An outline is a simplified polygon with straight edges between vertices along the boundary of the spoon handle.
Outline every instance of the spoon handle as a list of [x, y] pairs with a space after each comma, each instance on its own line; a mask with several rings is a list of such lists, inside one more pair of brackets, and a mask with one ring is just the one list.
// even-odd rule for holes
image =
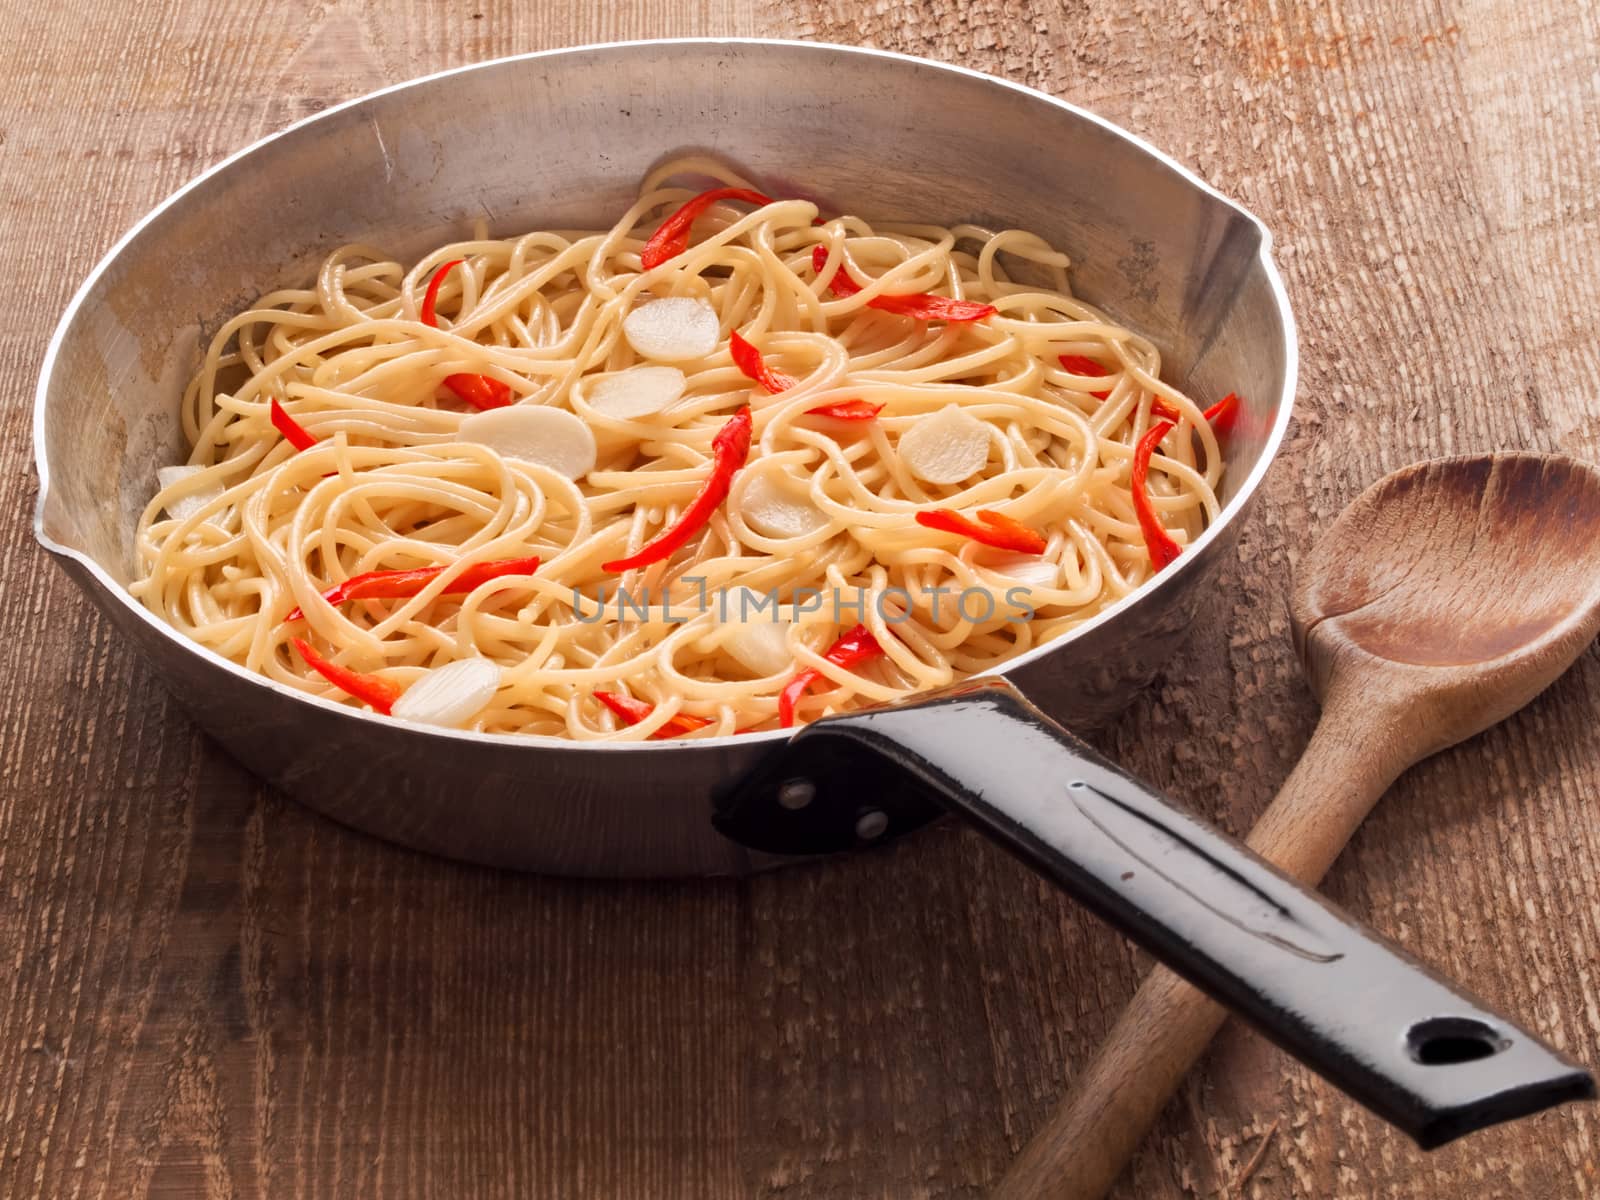
[[[1014, 1161], [990, 1200], [1100, 1200], [1110, 1189], [1228, 1015], [1225, 1009], [1172, 971], [1158, 964], [1144, 981], [1090, 1063], [1074, 1078], [1072, 1088]], [[1328, 696], [1318, 725], [1299, 762], [1245, 843], [1289, 876], [1309, 886], [1318, 884], [1373, 806], [1414, 757], [1408, 749], [1385, 736], [1390, 722], [1366, 698], [1335, 691]]]

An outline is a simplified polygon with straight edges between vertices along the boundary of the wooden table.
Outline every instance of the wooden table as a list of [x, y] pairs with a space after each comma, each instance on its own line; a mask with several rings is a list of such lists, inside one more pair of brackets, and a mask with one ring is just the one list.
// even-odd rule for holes
[[[339, 100], [444, 66], [566, 44], [655, 35], [754, 34], [862, 42], [970, 65], [1075, 100], [1143, 135], [1261, 214], [1276, 232], [1303, 339], [1298, 417], [1221, 589], [1184, 653], [1103, 742], [1110, 754], [1237, 832], [1246, 829], [1300, 751], [1315, 714], [1287, 640], [1286, 579], [1307, 542], [1366, 482], [1403, 463], [1440, 452], [1534, 446], [1599, 457], [1600, 13], [1590, 4], [1365, 0], [1313, 16], [1267, 0], [1187, 0], [1071, 13], [995, 0], [709, 0], [258, 3], [6, 4], [0, 53], [0, 269], [9, 317], [0, 328], [0, 888], [0, 1196], [316, 1198], [908, 1198], [982, 1195], [1092, 1051], [1147, 965], [1120, 940], [976, 838], [945, 829], [890, 851], [741, 882], [600, 885], [527, 878], [434, 861], [349, 833], [259, 786], [198, 734], [32, 541], [29, 406], [47, 335], [72, 288], [118, 233], [175, 186], [247, 141]], [[1594, 654], [1516, 719], [1403, 778], [1329, 879], [1329, 894], [1580, 1057], [1600, 1064], [1599, 661]], [[1566, 1197], [1596, 1195], [1597, 1113], [1574, 1106], [1424, 1156], [1252, 1034], [1231, 1027], [1125, 1179], [1120, 1197]]]

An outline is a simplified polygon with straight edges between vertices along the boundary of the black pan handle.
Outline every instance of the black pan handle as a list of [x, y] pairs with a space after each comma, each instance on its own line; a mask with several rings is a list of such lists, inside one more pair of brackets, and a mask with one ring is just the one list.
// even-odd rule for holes
[[816, 854], [882, 841], [927, 822], [943, 808], [958, 813], [1359, 1102], [1429, 1149], [1483, 1127], [1596, 1094], [1588, 1071], [1443, 980], [1397, 946], [1356, 922], [1231, 838], [1178, 809], [1051, 721], [1002, 681], [985, 679], [896, 705], [825, 719], [803, 729], [718, 801], [714, 822], [723, 833], [754, 849], [779, 854]]

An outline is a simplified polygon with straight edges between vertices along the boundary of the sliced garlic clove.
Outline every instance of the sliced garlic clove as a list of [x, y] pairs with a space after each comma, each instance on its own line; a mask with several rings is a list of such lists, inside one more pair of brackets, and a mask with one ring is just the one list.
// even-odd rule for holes
[[704, 357], [715, 351], [720, 339], [720, 323], [716, 312], [706, 300], [691, 298], [675, 297], [648, 301], [629, 313], [623, 322], [624, 335], [635, 351], [646, 358], [668, 361], [679, 361]]
[[409, 687], [393, 705], [392, 715], [399, 719], [453, 728], [462, 727], [487, 705], [501, 685], [502, 673], [499, 666], [485, 658], [475, 657], [456, 661], [429, 671]]
[[670, 366], [638, 366], [597, 378], [590, 391], [589, 402], [595, 410], [607, 416], [622, 419], [634, 419], [658, 414], [672, 405], [682, 396], [686, 386], [686, 379], [682, 371]]
[[457, 439], [488, 446], [504, 456], [545, 466], [570, 479], [576, 480], [589, 473], [596, 463], [597, 449], [593, 432], [583, 420], [569, 411], [541, 404], [523, 403], [464, 416], [458, 427]]
[[1037, 555], [1019, 554], [1009, 555], [996, 556], [978, 564], [988, 570], [1015, 580], [1024, 585], [1051, 588], [1058, 586], [1060, 567], [1058, 563]]
[[940, 485], [952, 485], [962, 482], [981, 470], [987, 460], [990, 440], [989, 427], [951, 403], [938, 412], [914, 424], [899, 439], [897, 452], [912, 472], [925, 481]]
[[790, 476], [747, 470], [739, 483], [734, 501], [740, 515], [751, 529], [766, 537], [780, 539], [800, 537], [813, 532], [829, 523], [830, 518], [810, 502], [801, 483]]
[[[165, 503], [165, 510], [171, 518], [179, 520], [186, 519], [220, 497], [225, 489], [219, 484], [215, 484], [174, 498]], [[207, 468], [199, 465], [164, 466], [157, 470], [158, 486], [161, 491], [204, 472]]]
[[735, 586], [722, 592], [714, 609], [721, 629], [721, 645], [726, 652], [754, 675], [764, 678], [785, 671], [793, 665], [793, 656], [786, 643], [791, 622], [781, 614], [775, 595], [759, 593], [747, 587]]

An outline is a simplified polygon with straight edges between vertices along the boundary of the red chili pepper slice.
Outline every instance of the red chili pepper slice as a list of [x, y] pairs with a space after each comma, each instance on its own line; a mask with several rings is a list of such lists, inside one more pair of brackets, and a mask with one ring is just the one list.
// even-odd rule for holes
[[[834, 643], [823, 656], [829, 662], [844, 668], [850, 668], [881, 656], [886, 653], [864, 624], [859, 624]], [[810, 686], [824, 676], [816, 668], [807, 668], [799, 673], [783, 688], [779, 698], [779, 710], [780, 724], [784, 727], [791, 727], [795, 721], [795, 708]]]
[[[1059, 362], [1064, 369], [1078, 375], [1102, 377], [1113, 373], [1097, 361], [1084, 356], [1063, 354], [1059, 356]], [[1110, 391], [1090, 393], [1095, 398], [1103, 401], [1110, 397]]]
[[772, 369], [765, 362], [759, 350], [735, 329], [730, 336], [731, 355], [735, 364], [744, 375], [761, 385], [767, 392], [776, 394], [799, 385], [798, 381], [792, 377]]
[[[829, 286], [831, 291], [842, 298], [848, 298], [863, 289], [848, 273], [842, 259]], [[819, 244], [813, 247], [812, 262], [814, 271], [819, 277], [825, 268], [829, 253], [825, 246]]]
[[[1240, 402], [1235, 394], [1231, 392], [1220, 401], [1203, 411], [1202, 417], [1212, 425], [1214, 432], [1219, 435], [1225, 435], [1231, 431], [1238, 415]], [[1158, 397], [1152, 401], [1152, 415], [1159, 419], [1175, 423], [1180, 419], [1180, 413]]]
[[998, 310], [992, 305], [973, 301], [961, 300], [928, 293], [923, 294], [879, 296], [868, 302], [869, 307], [924, 321], [941, 320], [952, 323], [972, 322], [994, 315]]
[[[444, 565], [426, 568], [371, 571], [352, 577], [324, 591], [321, 597], [336, 606], [350, 600], [410, 598], [416, 595], [447, 569]], [[469, 593], [485, 582], [506, 576], [534, 574], [541, 562], [537, 556], [473, 564], [448, 584], [441, 595], [460, 595]], [[283, 619], [287, 622], [301, 619], [304, 614], [298, 605]]]
[[[941, 320], [953, 323], [973, 322], [995, 314], [998, 310], [992, 305], [973, 301], [961, 300], [930, 293], [900, 295], [881, 295], [867, 302], [868, 307], [926, 321]], [[849, 297], [863, 289], [850, 275], [842, 262], [831, 282], [831, 291], [842, 297]], [[827, 248], [818, 244], [812, 251], [813, 269], [820, 275], [827, 261]]]
[[420, 310], [420, 318], [424, 324], [437, 328], [436, 303], [443, 280], [451, 269], [460, 265], [464, 260], [459, 259], [446, 262], [437, 269], [428, 284]]
[[303, 638], [292, 638], [291, 643], [309, 665], [327, 680], [354, 698], [366, 703], [384, 715], [391, 715], [393, 705], [400, 697], [403, 691], [401, 686], [381, 676], [359, 673], [339, 665], [321, 656]]
[[[626, 696], [596, 689], [592, 695], [629, 726], [634, 725], [653, 714], [655, 705]], [[650, 735], [651, 740], [662, 740], [697, 731], [713, 724], [711, 719], [678, 712]]]
[[1231, 393], [1204, 411], [1203, 417], [1212, 425], [1215, 434], [1224, 435], [1232, 431], [1240, 409], [1240, 402], [1235, 393]]
[[[463, 401], [480, 410], [485, 410], [510, 405], [512, 392], [510, 386], [491, 377], [477, 374], [458, 373], [444, 379], [444, 385]], [[436, 305], [441, 285], [447, 273], [465, 260], [457, 259], [442, 264], [430, 279], [420, 310], [420, 319], [428, 326], [438, 328]]]
[[[1060, 355], [1059, 360], [1063, 368], [1076, 374], [1097, 377], [1109, 375], [1111, 371], [1095, 360], [1079, 355]], [[1159, 419], [1176, 423], [1180, 418], [1179, 412], [1157, 396], [1152, 401], [1152, 415]], [[1110, 392], [1093, 392], [1092, 396], [1103, 401], [1109, 398]]]
[[710, 474], [700, 492], [672, 527], [630, 556], [602, 564], [602, 569], [609, 572], [621, 572], [666, 559], [704, 526], [728, 494], [734, 474], [744, 463], [749, 451], [752, 433], [752, 416], [750, 406], [744, 405], [722, 428], [713, 439], [713, 462]]
[[445, 378], [444, 385], [460, 399], [479, 410], [486, 410], [510, 405], [512, 401], [512, 388], [503, 382], [488, 376], [475, 374], [455, 374]]
[[[1203, 418], [1211, 424], [1216, 434], [1223, 435], [1231, 431], [1237, 416], [1239, 401], [1232, 392], [1202, 413]], [[1159, 420], [1175, 423], [1180, 420], [1180, 415], [1176, 409], [1158, 397], [1152, 400], [1152, 415]]]
[[916, 513], [915, 520], [921, 526], [959, 535], [991, 547], [1028, 554], [1042, 554], [1047, 547], [1047, 540], [1036, 531], [999, 512], [992, 510], [979, 510], [977, 522], [958, 512], [947, 509], [937, 509]]
[[807, 415], [820, 416], [843, 421], [861, 421], [873, 419], [883, 410], [885, 404], [875, 404], [859, 399], [852, 399], [823, 405], [807, 410]]
[[1137, 445], [1132, 461], [1131, 482], [1132, 497], [1139, 524], [1143, 533], [1150, 559], [1158, 572], [1180, 555], [1181, 548], [1163, 527], [1153, 507], [1146, 487], [1150, 458], [1159, 443], [1174, 426], [1171, 422], [1160, 422], [1150, 428]]
[[[769, 393], [778, 393], [797, 386], [799, 381], [768, 366], [759, 350], [737, 331], [733, 331], [730, 338], [731, 354], [736, 365], [746, 376], [759, 384]], [[854, 421], [868, 420], [877, 416], [885, 406], [855, 399], [827, 404], [807, 410], [808, 415], [817, 415], [839, 420]]]
[[724, 187], [705, 191], [692, 198], [667, 218], [649, 239], [641, 252], [641, 262], [644, 269], [650, 270], [686, 251], [692, 226], [695, 220], [714, 204], [723, 200], [738, 200], [759, 206], [775, 203], [770, 197], [750, 189]]
[[270, 419], [272, 424], [280, 433], [298, 451], [306, 450], [317, 444], [318, 439], [313, 436], [286, 411], [275, 396], [270, 402]]
[[[1095, 360], [1079, 355], [1060, 355], [1059, 360], [1063, 368], [1076, 374], [1099, 377], [1111, 374], [1109, 370]], [[1152, 401], [1152, 415], [1159, 419], [1176, 423], [1180, 418], [1179, 412], [1157, 396]], [[1109, 398], [1110, 392], [1093, 392], [1091, 396], [1103, 401]]]

